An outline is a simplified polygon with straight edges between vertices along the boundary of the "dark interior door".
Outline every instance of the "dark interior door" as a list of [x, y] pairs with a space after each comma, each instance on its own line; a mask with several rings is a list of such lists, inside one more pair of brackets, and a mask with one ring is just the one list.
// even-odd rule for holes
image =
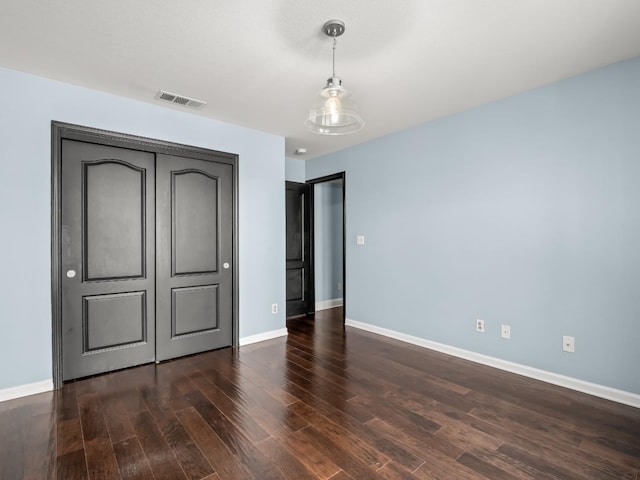
[[81, 377], [153, 361], [155, 354], [155, 156], [151, 153], [68, 140], [62, 140], [61, 206], [62, 250], [61, 260], [63, 380]]
[[286, 182], [286, 313], [287, 317], [314, 312], [314, 302], [311, 284], [311, 271], [312, 261], [310, 248], [311, 208], [311, 185], [292, 182]]
[[232, 345], [232, 332], [233, 194], [232, 165], [167, 155], [158, 155], [156, 175], [157, 181], [157, 361]]

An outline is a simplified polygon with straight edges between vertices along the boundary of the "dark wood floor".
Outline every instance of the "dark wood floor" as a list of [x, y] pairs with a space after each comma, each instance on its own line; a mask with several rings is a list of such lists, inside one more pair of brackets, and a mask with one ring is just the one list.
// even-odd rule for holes
[[144, 366], [66, 384], [61, 391], [0, 403], [0, 478], [119, 479], [303, 479], [307, 478], [356, 479], [635, 479], [640, 471], [640, 410], [599, 399], [415, 347], [340, 325], [340, 309], [318, 313], [315, 322], [303, 319], [289, 322], [289, 336], [235, 349], [225, 349], [160, 364]]

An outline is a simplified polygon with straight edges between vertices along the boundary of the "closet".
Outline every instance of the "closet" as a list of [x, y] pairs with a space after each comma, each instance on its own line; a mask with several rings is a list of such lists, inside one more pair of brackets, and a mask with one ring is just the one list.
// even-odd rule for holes
[[[59, 301], [54, 316], [54, 347], [61, 359], [62, 381], [232, 345], [234, 341], [234, 300], [235, 182], [236, 156], [218, 152], [61, 124], [54, 124], [54, 180], [59, 182], [54, 201], [57, 211], [54, 237], [58, 283], [54, 286]], [[56, 321], [59, 335], [56, 346]]]

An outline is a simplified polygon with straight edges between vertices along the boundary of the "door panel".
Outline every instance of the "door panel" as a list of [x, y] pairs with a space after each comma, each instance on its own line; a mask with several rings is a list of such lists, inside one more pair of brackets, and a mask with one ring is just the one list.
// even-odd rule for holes
[[87, 296], [83, 298], [83, 329], [84, 333], [83, 340], [85, 344], [83, 351], [88, 352], [131, 345], [147, 341], [146, 328], [147, 323], [146, 312], [146, 292], [136, 292], [106, 295]]
[[[172, 245], [173, 253], [173, 274], [178, 275], [187, 275], [201, 273], [216, 273], [218, 268], [218, 247], [217, 243], [218, 217], [218, 178], [206, 174], [200, 171], [187, 171], [172, 173], [171, 177], [172, 187], [172, 204], [173, 237]], [[204, 242], [199, 239], [209, 239]]]
[[218, 294], [219, 292], [218, 285], [209, 285], [205, 286], [177, 288], [172, 290], [172, 311], [172, 338], [178, 337], [184, 335], [214, 330], [219, 329], [218, 318]]
[[157, 282], [156, 359], [161, 360], [232, 345], [232, 324], [233, 202], [232, 165], [158, 154], [156, 174], [157, 178]]
[[[83, 164], [83, 181], [84, 191], [83, 200], [85, 254], [84, 259], [84, 280], [111, 280], [127, 278], [139, 278], [144, 276], [145, 238], [144, 232], [146, 208], [144, 192], [145, 188], [144, 179], [146, 170], [125, 163], [109, 160], [107, 161], [87, 162]], [[113, 194], [113, 186], [117, 186], [118, 195]]]
[[305, 296], [304, 293], [304, 278], [305, 268], [294, 268], [296, 269], [287, 270], [286, 275], [287, 288], [286, 297], [287, 302], [294, 301], [304, 301]]
[[62, 308], [63, 380], [71, 379], [153, 361], [155, 354], [155, 284], [155, 215], [154, 211], [155, 193], [155, 154], [64, 139], [62, 143], [61, 169], [62, 277]]
[[314, 301], [310, 281], [310, 269], [311, 265], [310, 248], [310, 218], [311, 208], [310, 193], [311, 189], [309, 185], [291, 182], [286, 182], [286, 313], [287, 317], [314, 312]]

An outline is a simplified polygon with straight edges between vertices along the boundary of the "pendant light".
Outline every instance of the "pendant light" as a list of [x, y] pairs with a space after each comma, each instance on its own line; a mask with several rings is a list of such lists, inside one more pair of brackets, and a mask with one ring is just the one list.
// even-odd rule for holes
[[342, 81], [335, 73], [335, 57], [337, 38], [345, 32], [345, 23], [339, 20], [329, 20], [323, 25], [323, 30], [326, 35], [333, 38], [333, 64], [332, 75], [327, 81], [326, 85], [320, 92], [304, 124], [313, 132], [325, 135], [341, 135], [355, 132], [361, 129], [364, 123], [351, 99], [349, 92], [342, 87]]

